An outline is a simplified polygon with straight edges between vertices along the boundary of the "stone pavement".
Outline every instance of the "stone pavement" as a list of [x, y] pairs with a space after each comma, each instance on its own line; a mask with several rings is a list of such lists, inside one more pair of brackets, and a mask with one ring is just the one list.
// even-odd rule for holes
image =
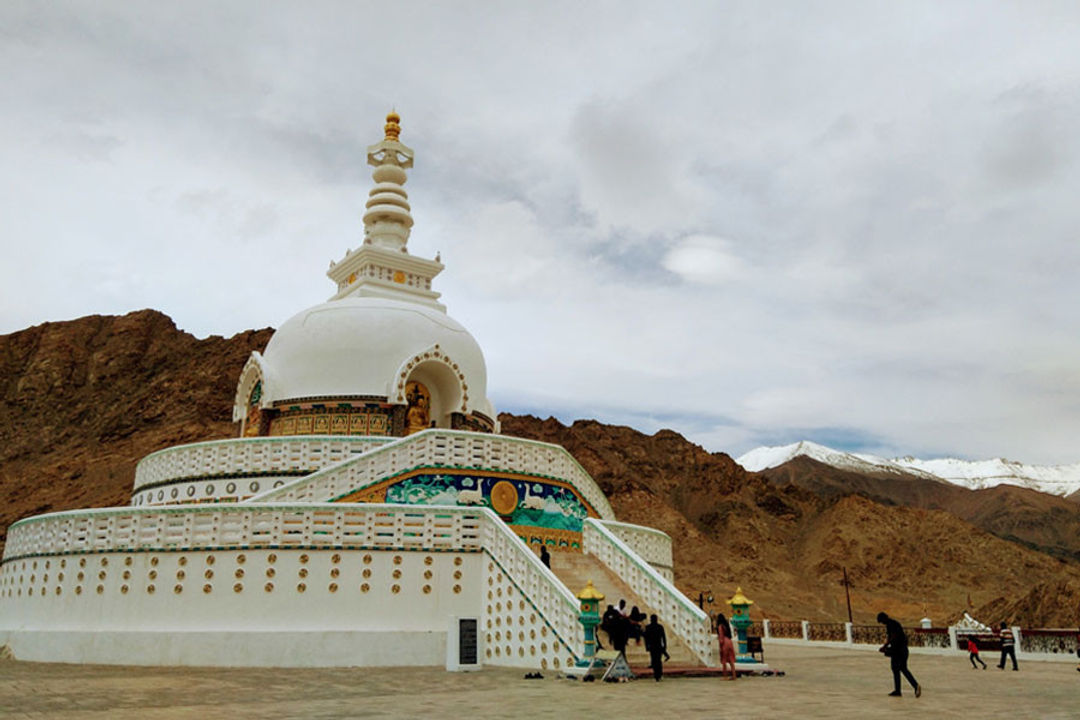
[[713, 678], [671, 678], [660, 683], [644, 680], [623, 684], [584, 683], [559, 679], [551, 672], [542, 680], [523, 680], [524, 671], [493, 669], [467, 674], [450, 674], [439, 668], [407, 669], [288, 669], [148, 668], [0, 662], [0, 718], [150, 720], [185, 718], [373, 718], [396, 717], [538, 718], [729, 717], [762, 718], [950, 717], [1073, 718], [1080, 716], [1080, 675], [1072, 663], [1026, 662], [1020, 672], [970, 669], [965, 653], [949, 657], [914, 655], [910, 667], [925, 689], [923, 697], [917, 700], [906, 686], [904, 698], [890, 698], [891, 678], [887, 660], [872, 652], [790, 646], [766, 646], [768, 664], [787, 673], [785, 677], [742, 678], [734, 682]]

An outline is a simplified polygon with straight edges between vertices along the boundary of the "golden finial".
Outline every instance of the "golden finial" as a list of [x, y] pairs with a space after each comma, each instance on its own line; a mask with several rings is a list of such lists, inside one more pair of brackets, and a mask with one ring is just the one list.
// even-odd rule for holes
[[384, 126], [385, 134], [385, 140], [397, 142], [398, 141], [401, 129], [400, 124], [400, 117], [394, 110], [386, 116], [386, 125]]

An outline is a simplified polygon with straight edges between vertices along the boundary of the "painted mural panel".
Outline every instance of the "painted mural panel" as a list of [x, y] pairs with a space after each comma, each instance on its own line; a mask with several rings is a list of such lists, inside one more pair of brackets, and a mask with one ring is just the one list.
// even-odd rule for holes
[[386, 488], [385, 502], [432, 505], [476, 505], [490, 507], [510, 525], [520, 525], [581, 533], [584, 519], [590, 514], [578, 495], [571, 488], [545, 483], [535, 479], [469, 474], [433, 473], [416, 475], [402, 480]]

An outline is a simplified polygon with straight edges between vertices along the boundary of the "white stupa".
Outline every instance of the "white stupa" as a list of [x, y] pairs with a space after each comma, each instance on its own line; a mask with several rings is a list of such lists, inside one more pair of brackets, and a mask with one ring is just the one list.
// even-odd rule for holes
[[[0, 640], [21, 660], [98, 663], [304, 666], [381, 665], [513, 666], [538, 669], [563, 668], [580, 663], [586, 652], [575, 593], [590, 581], [662, 617], [672, 649], [687, 663], [716, 664], [708, 617], [673, 586], [671, 539], [659, 530], [617, 522], [603, 492], [575, 460], [559, 446], [499, 435], [481, 348], [463, 326], [448, 316], [431, 285], [443, 264], [409, 254], [407, 245], [413, 222], [404, 186], [414, 153], [400, 142], [399, 116], [390, 114], [382, 141], [368, 149], [375, 184], [367, 203], [363, 244], [329, 267], [335, 295], [285, 321], [262, 353], [253, 353], [240, 376], [234, 407], [240, 437], [167, 448], [145, 457], [137, 466], [131, 506], [57, 513], [23, 519], [10, 527], [0, 573]], [[536, 553], [541, 544], [552, 551], [552, 570], [542, 564]]]

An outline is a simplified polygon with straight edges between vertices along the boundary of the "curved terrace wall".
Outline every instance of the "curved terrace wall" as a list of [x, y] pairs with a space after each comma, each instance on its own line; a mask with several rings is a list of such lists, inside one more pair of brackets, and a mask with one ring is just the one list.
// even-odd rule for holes
[[397, 438], [358, 436], [299, 436], [295, 437], [265, 437], [225, 439], [175, 446], [148, 455], [137, 463], [131, 504], [135, 506], [228, 500], [240, 500], [273, 488], [392, 441]]
[[32, 517], [11, 526], [0, 574], [0, 638], [20, 659], [75, 662], [242, 665], [441, 665], [445, 660], [447, 618], [454, 615], [478, 617], [481, 624], [480, 650], [483, 663], [542, 669], [563, 667], [579, 658], [581, 641], [576, 599], [494, 513], [487, 509], [388, 505], [302, 504], [284, 505], [236, 504], [163, 508], [91, 510]]

